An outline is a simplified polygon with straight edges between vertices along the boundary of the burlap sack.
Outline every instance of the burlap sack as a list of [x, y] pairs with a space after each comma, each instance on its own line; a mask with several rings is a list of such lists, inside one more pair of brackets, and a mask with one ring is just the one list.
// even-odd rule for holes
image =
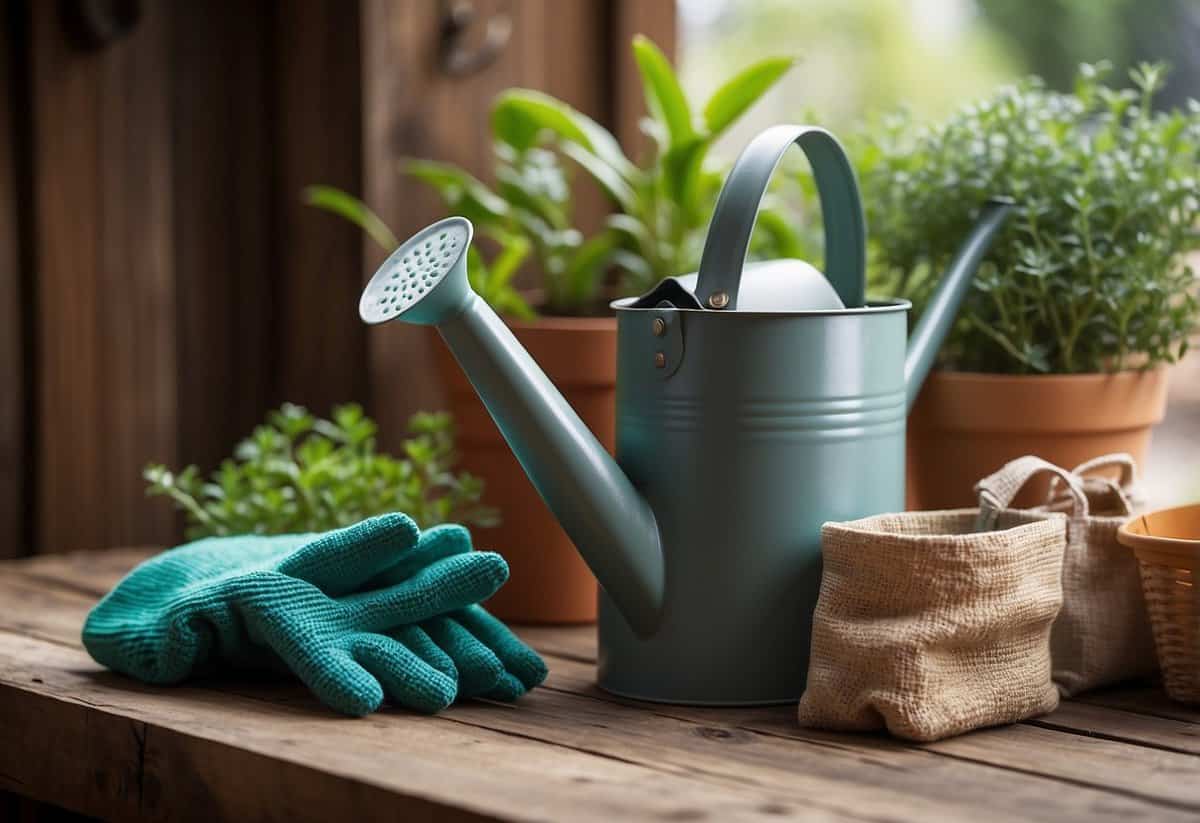
[[[1135, 513], [1136, 464], [1129, 454], [1109, 454], [1081, 464], [1070, 473], [1080, 482], [1089, 504], [1087, 513], [1075, 512], [1069, 495], [1058, 493], [1062, 486], [1057, 482], [1051, 487], [1050, 498], [1039, 510], [1071, 513], [1063, 572], [1063, 607], [1052, 628], [1051, 643], [1053, 678], [1063, 697], [1130, 679], [1155, 675], [1159, 669], [1135, 555], [1117, 542], [1117, 529]], [[1039, 469], [1035, 464], [1014, 462], [1000, 472], [1002, 487], [995, 488], [995, 506], [1005, 507], [1028, 478]], [[1100, 474], [1115, 469], [1120, 473], [1112, 480]]]
[[893, 735], [917, 741], [931, 741], [981, 727], [1012, 722], [1051, 711], [1058, 705], [1058, 694], [1050, 679], [1049, 631], [1061, 604], [1061, 569], [1067, 521], [1060, 513], [1000, 512], [996, 531], [977, 532], [978, 510], [884, 514], [846, 523], [828, 523], [822, 528], [823, 578], [815, 612], [807, 687], [799, 705], [800, 725], [837, 730], [872, 730], [886, 727]]

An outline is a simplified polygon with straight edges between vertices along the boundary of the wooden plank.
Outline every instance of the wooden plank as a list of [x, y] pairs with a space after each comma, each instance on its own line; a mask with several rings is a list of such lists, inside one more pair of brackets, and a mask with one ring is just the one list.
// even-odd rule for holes
[[[486, 732], [498, 732], [638, 764], [683, 777], [699, 777], [722, 786], [753, 785], [770, 803], [775, 815], [792, 814], [804, 809], [834, 816], [875, 816], [892, 812], [909, 819], [959, 819], [978, 808], [1035, 819], [1058, 820], [1079, 816], [1081, 809], [1102, 805], [1115, 817], [1171, 818], [1172, 810], [1146, 809], [1133, 800], [1118, 796], [1101, 800], [1097, 791], [1050, 792], [1043, 779], [939, 757], [927, 750], [876, 737], [821, 734], [798, 743], [791, 709], [713, 710], [627, 705], [571, 693], [577, 673], [557, 659], [552, 661], [551, 687], [523, 700], [518, 712], [472, 702], [455, 707], [442, 718]], [[313, 701], [298, 689], [234, 683], [230, 688], [243, 696], [310, 710]], [[184, 715], [192, 712], [197, 689], [152, 690], [112, 677], [107, 686], [179, 697]], [[85, 697], [89, 703], [112, 706], [108, 693]], [[848, 793], [842, 782], [848, 773], [864, 787]], [[356, 725], [342, 732], [348, 745], [358, 746]], [[952, 797], [945, 792], [947, 784], [957, 787]], [[675, 712], [697, 715], [691, 719], [676, 717]], [[753, 718], [749, 724], [737, 723], [746, 716]], [[754, 724], [765, 726], [765, 731], [747, 727]]]
[[[614, 699], [593, 687], [594, 665], [551, 657], [552, 674], [547, 689], [560, 695], [523, 702], [520, 712], [501, 712], [466, 704], [445, 715], [449, 719], [623, 758], [661, 768], [689, 769], [730, 780], [750, 778], [786, 798], [791, 790], [801, 792], [791, 802], [807, 798], [811, 791], [826, 797], [831, 789], [797, 782], [796, 773], [808, 775], [810, 780], [831, 779], [839, 769], [851, 768], [828, 750], [853, 754], [863, 781], [886, 789], [916, 792], [917, 797], [901, 801], [914, 814], [929, 816], [926, 800], [954, 814], [936, 791], [950, 781], [960, 787], [960, 801], [970, 807], [987, 802], [989, 808], [1031, 814], [1027, 808], [1043, 809], [1048, 817], [1071, 815], [1083, 800], [1074, 789], [1065, 803], [1034, 800], [1048, 793], [1045, 786], [1027, 781], [1028, 774], [1114, 791], [1129, 800], [1186, 809], [1195, 806], [1197, 789], [1173, 776], [1194, 767], [1195, 759], [1101, 740], [1092, 741], [1046, 729], [1018, 726], [961, 737], [925, 748], [869, 735], [840, 735], [797, 729], [792, 707], [768, 709], [710, 709], [649, 705]], [[78, 625], [92, 598], [68, 591], [32, 591], [10, 574], [1, 585], [14, 614], [35, 615], [36, 628], [27, 623], [15, 628], [75, 644]], [[269, 699], [311, 705], [311, 698], [282, 687]], [[969, 760], [977, 767], [1000, 766], [998, 773], [954, 772]], [[737, 744], [711, 753], [708, 743], [692, 745], [694, 740]], [[886, 768], [877, 776], [863, 769], [862, 758]], [[913, 786], [909, 772], [930, 776], [930, 784]], [[890, 796], [881, 796], [881, 808], [900, 802]], [[554, 640], [553, 630], [542, 630], [543, 636]], [[1134, 807], [1118, 804], [1123, 815]], [[47, 565], [42, 561], [21, 566]]]
[[[232, 445], [252, 430], [275, 399], [273, 368], [276, 268], [272, 261], [271, 136], [271, 65], [271, 5], [240, 0], [211, 0], [203, 3], [169, 3], [170, 14], [174, 239], [174, 267], [177, 297], [179, 461], [211, 468], [231, 453]], [[159, 500], [147, 505], [169, 508], [167, 501]]]
[[613, 121], [621, 144], [630, 156], [637, 158], [649, 148], [649, 141], [639, 128], [639, 121], [646, 115], [642, 82], [631, 52], [631, 42], [635, 35], [642, 34], [653, 40], [672, 61], [677, 53], [677, 10], [675, 0], [615, 0], [610, 5], [612, 17], [611, 59], [613, 68]]
[[0, 14], [0, 468], [0, 557], [19, 556], [28, 545], [28, 477], [25, 409], [27, 386], [25, 338], [26, 304], [21, 250], [24, 242], [19, 216], [23, 211], [18, 172], [18, 155], [24, 143], [17, 128], [23, 129], [26, 118], [14, 109], [27, 99], [23, 73], [26, 50], [18, 47], [22, 33], [15, 30], [21, 23], [15, 9], [6, 7]]
[[[1200, 787], [1187, 780], [1180, 788], [1176, 775], [1200, 770], [1200, 762], [1179, 755], [1200, 755], [1200, 715], [1167, 700], [1160, 689], [1109, 691], [1107, 703], [1127, 706], [1148, 705], [1175, 716], [1174, 720], [1143, 717], [1126, 712], [1096, 710], [1087, 704], [1068, 701], [1056, 712], [1025, 724], [974, 733], [924, 747], [927, 751], [1008, 769], [1044, 775], [1101, 788], [1110, 787], [1132, 796], [1161, 797], [1184, 807], [1200, 803]], [[672, 716], [700, 722], [719, 718], [749, 730], [808, 740], [828, 740], [828, 734], [797, 728], [791, 707], [777, 716], [734, 710], [692, 709], [672, 706], [658, 709]], [[590, 635], [561, 632], [549, 636], [557, 654], [567, 653], [570, 659], [556, 660], [556, 675], [575, 677], [568, 688], [604, 699], [624, 702], [591, 686], [595, 671], [586, 661], [594, 659], [594, 640]], [[1120, 699], [1119, 694], [1137, 695], [1134, 699]], [[1139, 747], [1162, 749], [1162, 753]]]
[[5, 608], [0, 610], [0, 629], [14, 633], [78, 649], [82, 648], [81, 631], [85, 617], [97, 600], [92, 596], [69, 590], [50, 588], [36, 580], [23, 579], [13, 575], [6, 575], [0, 579], [0, 593], [4, 597]]
[[[522, 704], [519, 712], [495, 716], [476, 704], [459, 705], [445, 716], [461, 722], [473, 722], [564, 745], [578, 745], [594, 751], [685, 773], [698, 773], [732, 783], [746, 781], [781, 795], [793, 804], [780, 812], [786, 815], [803, 803], [836, 814], [859, 814], [879, 818], [963, 820], [985, 807], [997, 816], [1049, 820], [1141, 817], [1145, 820], [1196, 808], [1193, 789], [1169, 786], [1173, 778], [1165, 775], [1141, 792], [1116, 791], [1098, 782], [1066, 788], [1049, 772], [994, 768], [990, 762], [939, 757], [932, 748], [912, 746], [875, 736], [820, 734], [807, 735], [795, 727], [794, 708], [694, 710], [688, 708], [617, 705], [606, 696], [594, 700], [565, 690], [552, 697], [541, 693]], [[562, 661], [554, 660], [549, 693], [561, 684]], [[1143, 776], [1165, 766], [1161, 762], [1136, 770]], [[983, 736], [975, 733], [959, 740], [974, 740]], [[729, 718], [752, 718], [744, 723]], [[1160, 796], [1154, 790], [1169, 789]]]
[[1139, 714], [1200, 724], [1200, 707], [1191, 706], [1170, 700], [1160, 687], [1142, 687], [1134, 689], [1123, 689], [1107, 690], [1081, 695], [1078, 699], [1083, 702], [1098, 706], [1118, 709]]
[[[83, 618], [99, 596], [113, 586], [129, 567], [142, 559], [146, 550], [133, 549], [120, 552], [81, 553], [69, 556], [40, 558], [5, 568], [0, 587], [11, 607], [0, 615], [0, 627], [53, 641], [77, 646]], [[1187, 754], [1200, 754], [1200, 722], [1163, 718], [1066, 700], [1055, 713], [1027, 722], [1033, 726]], [[605, 699], [613, 699], [594, 687], [594, 667], [571, 665], [594, 662], [594, 630], [589, 627], [527, 626], [517, 628], [524, 640], [550, 659], [555, 671], [554, 687]], [[1161, 691], [1132, 690], [1140, 704], [1159, 705]], [[719, 719], [705, 710], [698, 710], [688, 718], [708, 724]], [[792, 711], [788, 709], [781, 724], [784, 731], [792, 730]], [[754, 727], [761, 731], [780, 733], [780, 725]], [[730, 722], [736, 719], [721, 709], [721, 717]], [[641, 706], [645, 704], [617, 701], [625, 705]], [[34, 621], [20, 615], [37, 615]], [[1004, 767], [1013, 767], [1012, 761], [1005, 761]]]
[[356, 310], [361, 289], [362, 251], [360, 232], [348, 223], [304, 204], [300, 196], [305, 185], [323, 183], [358, 193], [362, 186], [359, 15], [358, 4], [329, 0], [306, 0], [274, 6], [275, 59], [273, 72], [277, 104], [271, 141], [275, 162], [276, 268], [266, 304], [247, 308], [261, 313], [265, 305], [274, 306], [277, 318], [275, 332], [278, 345], [276, 399], [300, 403], [325, 416], [333, 404], [365, 400], [365, 329]]
[[147, 4], [141, 23], [131, 34], [99, 52], [77, 52], [66, 42], [59, 19], [63, 4], [33, 3], [32, 12], [32, 70], [38, 326], [38, 436], [37, 544], [45, 551], [103, 547], [129, 541], [164, 542], [173, 535], [174, 515], [167, 507], [146, 507], [140, 470], [150, 459], [174, 463], [176, 402], [169, 105], [165, 4]]
[[[458, 811], [464, 819], [689, 819], [706, 814], [722, 820], [772, 819], [779, 807], [772, 791], [714, 784], [701, 776], [679, 776], [613, 758], [430, 717], [387, 711], [360, 722], [333, 717], [328, 712], [191, 687], [154, 690], [101, 671], [81, 652], [0, 631], [0, 790], [13, 790], [90, 814], [118, 817], [189, 819], [391, 820], [409, 814], [423, 820], [446, 811]], [[805, 813], [806, 819], [828, 819], [828, 815]]]
[[[874, 735], [836, 734], [798, 727], [793, 706], [772, 709], [700, 708], [664, 705], [652, 708], [654, 712], [672, 718], [821, 745], [871, 750], [898, 748], [996, 767], [1007, 772], [1036, 775], [1176, 808], [1200, 808], [1200, 786], [1194, 781], [1178, 779], [1180, 775], [1200, 772], [1200, 761], [1180, 747], [1162, 751], [1119, 740], [1115, 732], [1103, 738], [1082, 736], [1069, 726], [1069, 715], [1061, 718], [1058, 724], [1072, 733], [1023, 724], [979, 731], [931, 744], [916, 746]], [[605, 694], [593, 685], [594, 666], [555, 658], [550, 686], [626, 706], [645, 706]], [[1180, 737], [1200, 735], [1200, 726], [1179, 724], [1173, 731]], [[1121, 717], [1112, 723], [1094, 712], [1090, 722], [1103, 730], [1122, 723]], [[1164, 729], [1147, 729], [1144, 734], [1151, 737]]]
[[[542, 627], [521, 630], [526, 639], [550, 658], [552, 673], [547, 688], [565, 696], [539, 704], [541, 713], [493, 714], [486, 717], [518, 725], [500, 727], [503, 732], [527, 734], [557, 745], [571, 745], [575, 728], [587, 728], [589, 750], [595, 749], [592, 728], [620, 728], [612, 745], [626, 745], [626, 725], [650, 723], [639, 714], [631, 722], [626, 714], [642, 712], [677, 723], [695, 724], [697, 732], [723, 739], [744, 734], [762, 735], [881, 758], [893, 769], [905, 769], [902, 752], [919, 751], [922, 755], [998, 768], [1006, 773], [1033, 775], [1114, 792], [1130, 799], [1190, 810], [1200, 802], [1200, 788], [1175, 776], [1194, 772], [1200, 726], [1067, 702], [1059, 711], [1032, 723], [973, 734], [921, 748], [868, 735], [838, 735], [796, 728], [793, 709], [710, 709], [640, 704], [603, 694], [594, 685], [594, 643], [591, 630]], [[76, 591], [83, 581], [93, 580], [99, 566], [94, 556], [80, 555], [64, 558], [41, 558], [7, 567], [0, 588], [11, 607], [7, 621], [0, 615], [0, 627], [76, 646], [78, 628], [95, 595]], [[741, 774], [764, 763], [782, 762], [788, 775], [797, 768], [811, 774], [814, 766], [771, 755], [743, 763], [741, 747], [732, 756], [730, 768]], [[675, 762], [658, 751], [638, 751], [639, 763], [656, 764]], [[483, 722], [468, 704], [447, 716], [459, 722]], [[285, 702], [311, 703], [306, 696], [281, 688]], [[686, 757], [678, 763], [701, 764], [685, 745]], [[123, 563], [133, 563], [141, 552], [128, 551]], [[109, 576], [121, 573], [121, 562], [106, 568]], [[52, 592], [43, 588], [46, 580], [56, 581], [60, 588]], [[656, 740], [671, 736], [665, 731], [645, 734]], [[1008, 786], [1004, 793], [1022, 798], [1018, 787]], [[609, 715], [609, 722], [593, 722], [596, 713]], [[80, 563], [91, 569], [81, 575]], [[551, 648], [572, 657], [556, 656]], [[593, 701], [611, 705], [597, 708]], [[610, 749], [597, 752], [612, 756]]]
[[[509, 15], [513, 26], [510, 41], [489, 67], [468, 76], [450, 76], [440, 69], [437, 57], [442, 5], [418, 0], [363, 0], [362, 35], [364, 197], [402, 239], [446, 213], [436, 194], [398, 174], [398, 164], [402, 157], [419, 157], [454, 163], [485, 180], [492, 179], [493, 156], [488, 116], [494, 96], [513, 85], [540, 89], [561, 98], [604, 123], [610, 119], [607, 42], [599, 33], [607, 30], [606, 6], [599, 0], [579, 0], [569, 3], [541, 0], [508, 3], [503, 0], [480, 0], [475, 3], [479, 28], [495, 15]], [[371, 410], [381, 425], [381, 444], [390, 450], [398, 447], [407, 419], [414, 411], [443, 408], [445, 397], [433, 364], [430, 335], [424, 330], [394, 323], [369, 331], [368, 352]], [[600, 194], [583, 175], [576, 175], [579, 223], [586, 228], [597, 227], [606, 208]], [[382, 259], [383, 251], [366, 242], [365, 265], [368, 275]], [[521, 284], [532, 285], [536, 278], [526, 277]]]
[[[1033, 725], [1112, 740], [1116, 740], [1171, 751], [1200, 755], [1200, 717], [1192, 720], [1165, 718], [1147, 714], [1096, 705], [1073, 700], [1062, 702], [1056, 712], [1029, 722]], [[1163, 695], [1158, 689], [1148, 698], [1156, 705]]]
[[132, 547], [93, 552], [84, 551], [51, 555], [40, 555], [17, 562], [7, 562], [1, 568], [0, 579], [7, 577], [18, 577], [43, 584], [75, 591], [98, 598], [110, 589], [136, 565], [159, 550], [148, 547]]

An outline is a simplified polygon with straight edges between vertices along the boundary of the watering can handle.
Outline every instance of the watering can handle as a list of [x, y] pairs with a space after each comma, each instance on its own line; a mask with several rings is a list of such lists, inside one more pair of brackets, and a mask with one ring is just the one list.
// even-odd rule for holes
[[760, 204], [774, 171], [786, 150], [796, 143], [804, 151], [812, 168], [821, 204], [825, 234], [825, 274], [846, 307], [861, 307], [865, 298], [865, 226], [857, 184], [850, 164], [841, 146], [827, 130], [810, 126], [782, 125], [769, 128], [757, 136], [739, 156], [724, 185], [713, 214], [700, 263], [696, 294], [704, 307], [732, 310], [736, 308], [741, 275]]

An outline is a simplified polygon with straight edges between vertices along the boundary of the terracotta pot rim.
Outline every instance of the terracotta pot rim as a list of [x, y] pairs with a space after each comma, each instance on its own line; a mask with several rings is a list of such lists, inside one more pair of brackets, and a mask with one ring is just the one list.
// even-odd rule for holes
[[946, 379], [964, 382], [972, 382], [998, 384], [1006, 382], [1073, 382], [1077, 383], [1100, 382], [1110, 379], [1133, 379], [1155, 376], [1168, 370], [1164, 363], [1148, 369], [1129, 369], [1113, 372], [1097, 372], [1062, 374], [1009, 374], [961, 371], [952, 369], [935, 369], [929, 373], [929, 379]]
[[568, 332], [587, 332], [615, 330], [616, 326], [616, 316], [594, 317], [579, 317], [551, 315], [541, 316], [531, 321], [504, 318], [504, 322], [513, 330], [535, 330]]
[[922, 388], [909, 427], [925, 436], [935, 432], [972, 432], [987, 436], [1022, 433], [1077, 437], [1091, 434], [1135, 431], [1161, 422], [1165, 413], [1169, 371], [1165, 366], [1147, 370], [1073, 375], [1003, 375], [935, 370]]

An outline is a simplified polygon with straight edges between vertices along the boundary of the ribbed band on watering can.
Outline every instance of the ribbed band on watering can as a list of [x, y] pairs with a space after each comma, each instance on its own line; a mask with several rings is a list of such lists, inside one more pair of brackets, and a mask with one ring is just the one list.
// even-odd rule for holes
[[705, 308], [735, 310], [742, 271], [760, 204], [773, 174], [787, 149], [796, 144], [804, 151], [812, 169], [821, 204], [825, 238], [825, 274], [846, 308], [862, 307], [865, 299], [865, 224], [856, 179], [844, 150], [828, 131], [813, 126], [781, 125], [766, 129], [747, 146], [734, 164], [716, 205], [701, 259], [696, 295]]

